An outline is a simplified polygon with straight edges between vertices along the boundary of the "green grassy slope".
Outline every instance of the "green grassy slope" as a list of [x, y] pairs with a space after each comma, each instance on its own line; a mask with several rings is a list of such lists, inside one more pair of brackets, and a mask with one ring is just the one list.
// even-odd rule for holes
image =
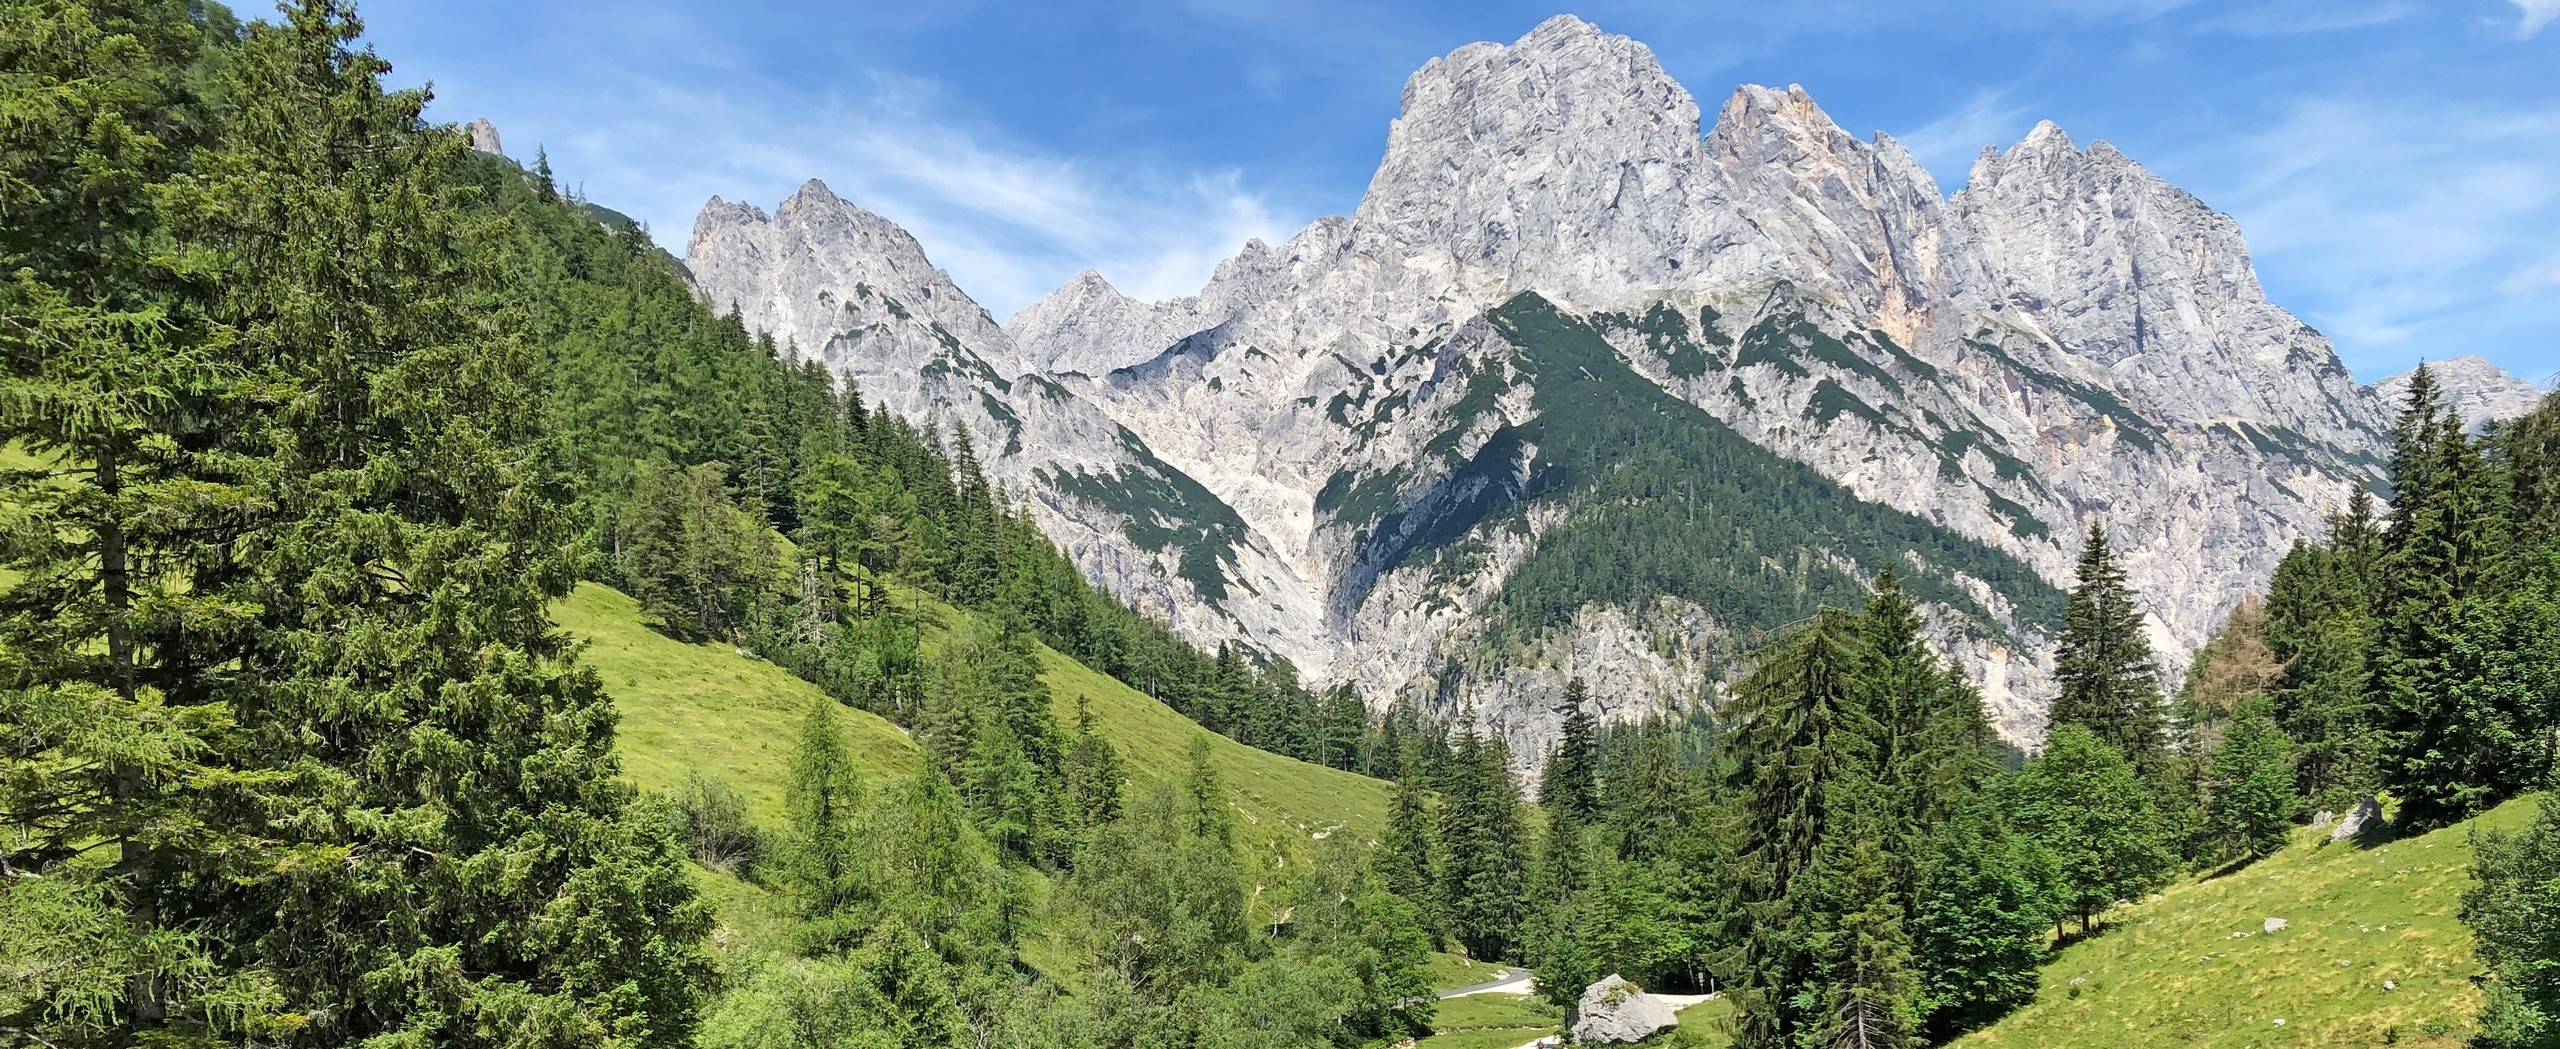
[[[2473, 822], [2412, 838], [2365, 847], [2323, 844], [2326, 834], [2304, 829], [2291, 848], [2228, 875], [2187, 880], [2125, 911], [2103, 934], [2067, 947], [2046, 967], [2037, 1001], [1988, 1028], [1953, 1044], [1966, 1048], [2180, 1045], [2227, 1047], [2318, 1046], [2460, 1046], [2481, 1003], [2471, 978], [2480, 972], [2468, 932], [2454, 916], [2459, 896], [2468, 883], [2473, 829], [2518, 829], [2530, 819], [2532, 800], [2512, 801]], [[2267, 918], [2285, 919], [2282, 931], [2264, 932]]]
[[[747, 794], [759, 821], [778, 822], [786, 754], [816, 688], [779, 667], [725, 645], [694, 645], [672, 640], [643, 626], [636, 601], [607, 587], [586, 583], [552, 609], [555, 623], [586, 643], [581, 659], [598, 672], [622, 717], [619, 748], [628, 775], [642, 787], [667, 790], [695, 768], [727, 776]], [[1079, 697], [1089, 702], [1099, 731], [1119, 749], [1136, 785], [1179, 776], [1187, 769], [1189, 740], [1204, 735], [1238, 816], [1239, 837], [1260, 871], [1304, 861], [1322, 840], [1342, 832], [1368, 842], [1383, 832], [1389, 789], [1386, 783], [1249, 748], [1205, 730], [1160, 702], [1043, 646], [1038, 652], [1062, 722], [1072, 725]], [[846, 723], [867, 773], [887, 779], [920, 770], [922, 755], [903, 730], [874, 715], [846, 709]], [[927, 649], [966, 614], [907, 590], [898, 599], [938, 626], [927, 633]]]
[[[644, 627], [636, 600], [611, 589], [588, 582], [552, 608], [553, 622], [585, 643], [582, 660], [598, 672], [619, 713], [618, 749], [628, 776], [645, 789], [670, 790], [692, 770], [726, 777], [747, 795], [754, 818], [769, 825], [779, 823], [787, 755], [811, 701], [823, 693], [782, 668], [727, 645], [683, 643]], [[883, 778], [909, 775], [922, 767], [922, 755], [903, 730], [878, 716], [846, 708], [843, 719], [865, 774]]]

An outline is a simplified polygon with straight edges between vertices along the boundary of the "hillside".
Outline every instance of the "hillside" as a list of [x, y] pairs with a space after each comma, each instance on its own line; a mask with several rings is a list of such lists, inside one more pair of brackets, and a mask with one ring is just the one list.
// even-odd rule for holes
[[[2364, 846], [2326, 844], [2326, 833], [2300, 829], [2293, 844], [2269, 859], [2228, 874], [2191, 878], [2120, 912], [2102, 934], [2064, 948], [2046, 968], [2036, 1002], [1983, 1031], [1952, 1044], [1970, 1049], [2186, 1044], [2204, 1046], [2461, 1046], [2481, 1003], [2470, 934], [2454, 916], [2458, 898], [2469, 880], [2470, 835], [2478, 829], [2516, 829], [2529, 821], [2535, 801], [2510, 801], [2478, 819], [2413, 838]], [[2265, 932], [2269, 918], [2284, 919], [2283, 929]]]
[[[636, 601], [614, 590], [590, 582], [553, 607], [553, 622], [586, 642], [582, 660], [598, 672], [622, 717], [617, 745], [628, 776], [644, 788], [667, 790], [694, 769], [729, 777], [746, 794], [759, 821], [779, 821], [785, 762], [795, 731], [817, 688], [774, 665], [725, 644], [686, 644], [644, 627]], [[1263, 870], [1310, 855], [1312, 843], [1339, 830], [1371, 840], [1384, 829], [1388, 784], [1249, 748], [1202, 729], [1163, 704], [1042, 645], [1038, 652], [1062, 722], [1073, 725], [1078, 697], [1087, 700], [1100, 732], [1121, 751], [1135, 786], [1178, 775], [1187, 767], [1190, 739], [1204, 737], [1239, 818], [1239, 837]], [[904, 776], [922, 768], [922, 754], [902, 729], [875, 715], [847, 708], [844, 721], [871, 776]], [[963, 613], [910, 590], [900, 590], [898, 599], [938, 625], [927, 634], [928, 651]]]

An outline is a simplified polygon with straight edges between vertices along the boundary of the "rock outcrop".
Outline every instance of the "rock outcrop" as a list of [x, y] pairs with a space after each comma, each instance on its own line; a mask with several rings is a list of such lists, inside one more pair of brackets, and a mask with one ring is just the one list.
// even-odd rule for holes
[[1579, 1000], [1571, 1032], [1576, 1044], [1630, 1044], [1642, 1041], [1679, 1024], [1675, 1012], [1668, 1004], [1646, 993], [1617, 974], [1612, 974], [1588, 987]]
[[469, 148], [481, 153], [499, 156], [505, 156], [500, 140], [499, 133], [491, 121], [484, 117], [473, 120], [465, 129], [465, 137]]
[[[1777, 536], [1752, 569], [1771, 587], [1895, 570], [1930, 583], [1930, 637], [1980, 684], [2004, 733], [2032, 741], [2049, 688], [2044, 618], [2091, 522], [2108, 527], [2148, 605], [2155, 648], [2176, 668], [2284, 552], [2377, 467], [2384, 411], [2312, 330], [2264, 299], [2236, 224], [2101, 142], [2082, 148], [2052, 124], [1984, 157], [1952, 198], [1889, 136], [1851, 137], [1798, 88], [1738, 88], [1705, 128], [1698, 104], [1640, 44], [1562, 15], [1509, 45], [1469, 44], [1413, 74], [1375, 176], [1351, 216], [1318, 220], [1280, 246], [1249, 242], [1195, 295], [1156, 304], [1132, 300], [1089, 271], [999, 327], [926, 262], [911, 237], [812, 185], [771, 215], [714, 200], [698, 224], [690, 263], [705, 295], [910, 416], [969, 423], [1001, 476], [1040, 506], [1085, 571], [1204, 641], [1239, 635], [1317, 680], [1353, 681], [1369, 699], [1473, 709], [1531, 762], [1553, 735], [1553, 695], [1570, 674], [1593, 678], [1619, 717], [1714, 698], [1734, 657], [1794, 615], [1729, 607], [1703, 591], [1641, 590], [1511, 630], [1505, 585], [1594, 514], [1599, 478], [1558, 465], [1575, 420], [1547, 414], [1565, 402], [1652, 413], [1700, 441], [1720, 427], [1866, 501], [1906, 513], [1906, 549], [1964, 550], [1959, 563]], [[1123, 522], [1173, 511], [1217, 548], [1218, 579], [1181, 578], [1181, 552], [1142, 543]], [[1193, 496], [1174, 511], [1107, 506], [1076, 479], [1141, 471]], [[1586, 331], [1605, 343], [1613, 363], [1564, 367], [1556, 344]], [[1519, 318], [1551, 307], [1562, 319], [1529, 332]], [[1591, 402], [1573, 382], [1601, 382], [1611, 399]], [[1642, 513], [1693, 513], [1664, 498]]]

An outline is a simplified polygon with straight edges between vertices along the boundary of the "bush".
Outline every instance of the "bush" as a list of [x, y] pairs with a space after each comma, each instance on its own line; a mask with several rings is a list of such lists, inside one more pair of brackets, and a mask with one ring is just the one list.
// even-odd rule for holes
[[684, 842], [691, 856], [702, 865], [716, 871], [745, 875], [753, 870], [763, 850], [762, 834], [749, 817], [746, 797], [728, 780], [696, 771], [689, 773], [672, 798], [681, 818]]

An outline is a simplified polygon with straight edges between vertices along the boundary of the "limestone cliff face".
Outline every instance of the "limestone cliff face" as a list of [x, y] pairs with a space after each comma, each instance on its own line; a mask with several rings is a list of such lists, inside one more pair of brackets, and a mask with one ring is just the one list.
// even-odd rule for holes
[[[1554, 405], [1604, 403], [1655, 413], [1699, 433], [1721, 427], [1863, 500], [1909, 513], [1908, 532], [1962, 538], [1968, 569], [1906, 556], [1894, 568], [1935, 580], [1932, 638], [1982, 683], [2003, 729], [2023, 741], [2039, 731], [2049, 682], [2041, 608], [2067, 579], [2085, 526], [2105, 522], [2149, 601], [2155, 644], [2173, 668], [2375, 462], [2383, 410], [2315, 333], [2263, 298], [2237, 225], [2100, 142], [2083, 150], [2050, 124], [1983, 159], [1953, 199], [1890, 137], [1853, 138], [1798, 89], [1739, 88], [1704, 128], [1699, 105], [1638, 43], [1559, 16], [1510, 45], [1473, 44], [1427, 64], [1410, 78], [1376, 175], [1350, 217], [1321, 219], [1280, 246], [1250, 242], [1193, 297], [1146, 304], [1088, 273], [997, 327], [888, 223], [806, 189], [772, 216], [713, 201], [688, 259], [705, 294], [910, 413], [1003, 428], [999, 403], [1017, 415], [998, 470], [1044, 506], [1087, 571], [1203, 639], [1241, 634], [1318, 680], [1353, 680], [1376, 703], [1402, 696], [1477, 710], [1533, 755], [1553, 731], [1550, 695], [1572, 673], [1596, 679], [1614, 715], [1717, 695], [1714, 683], [1764, 626], [1682, 592], [1595, 603], [1525, 639], [1499, 630], [1505, 582], [1589, 513], [1590, 479], [1558, 467], [1575, 427]], [[1179, 557], [1143, 549], [1073, 479], [1128, 468], [1197, 483], [1192, 514], [1223, 527], [1225, 598], [1169, 573]], [[1524, 295], [1555, 306], [1567, 327], [1604, 341], [1609, 361], [1562, 367], [1553, 338], [1515, 323]], [[1806, 541], [1768, 567], [1774, 579], [1837, 572], [1866, 579], [1892, 559]], [[1614, 382], [1608, 402], [1571, 399], [1570, 382]]]

